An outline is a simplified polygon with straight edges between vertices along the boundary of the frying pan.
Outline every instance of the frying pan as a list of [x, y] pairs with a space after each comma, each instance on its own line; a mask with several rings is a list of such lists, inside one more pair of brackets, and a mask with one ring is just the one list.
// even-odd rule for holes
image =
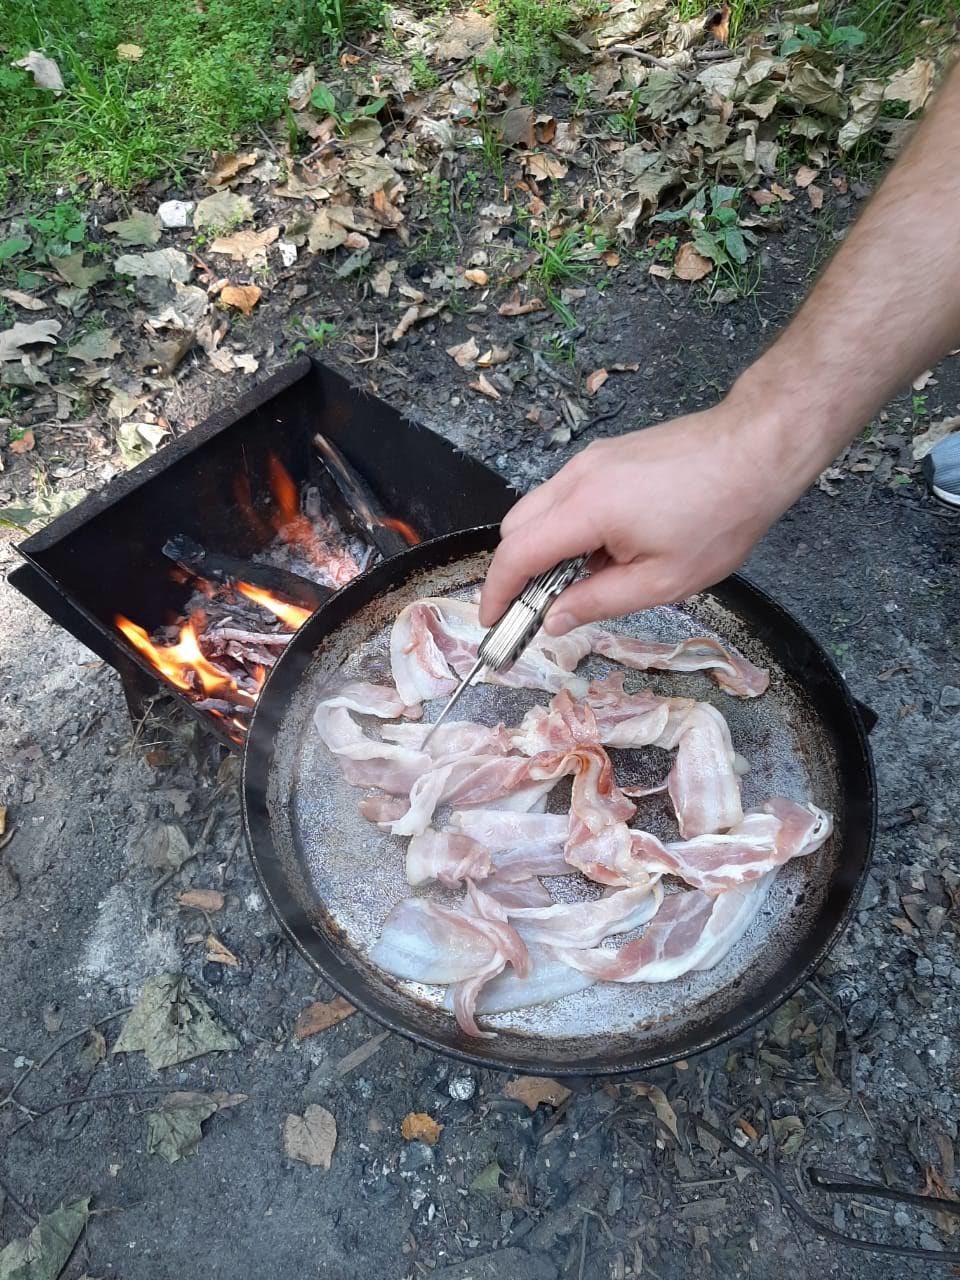
[[[770, 690], [760, 699], [743, 700], [724, 695], [704, 674], [627, 673], [627, 684], [710, 701], [724, 711], [736, 748], [752, 765], [743, 783], [745, 810], [776, 794], [810, 800], [835, 814], [835, 833], [820, 852], [782, 867], [758, 916], [743, 939], [714, 969], [661, 984], [599, 984], [540, 1007], [480, 1018], [496, 1037], [480, 1040], [466, 1036], [443, 1006], [443, 990], [397, 980], [376, 968], [366, 955], [391, 907], [413, 892], [404, 880], [404, 841], [381, 832], [359, 816], [357, 805], [364, 793], [343, 783], [338, 765], [319, 740], [312, 715], [318, 702], [348, 677], [389, 681], [389, 629], [403, 605], [423, 596], [470, 596], [481, 585], [498, 537], [496, 526], [484, 526], [424, 542], [374, 567], [338, 592], [296, 633], [266, 682], [253, 717], [243, 757], [244, 818], [250, 853], [266, 898], [291, 941], [313, 967], [352, 1003], [389, 1028], [437, 1051], [480, 1066], [551, 1075], [611, 1075], [634, 1072], [690, 1056], [737, 1034], [774, 1009], [812, 974], [841, 933], [855, 906], [868, 871], [876, 821], [875, 779], [867, 736], [873, 715], [855, 702], [832, 661], [811, 635], [776, 602], [737, 575], [692, 600], [616, 621], [617, 631], [667, 640], [705, 633], [731, 643], [771, 674]], [[466, 692], [458, 716], [511, 725], [548, 694], [481, 684]], [[668, 754], [650, 749], [614, 754], [618, 780], [635, 785], [659, 781], [669, 766]], [[633, 821], [663, 836], [676, 836], [662, 799], [649, 799]], [[575, 876], [551, 881], [555, 896], [589, 896], [598, 891]], [[614, 667], [592, 656], [578, 670], [598, 677]], [[568, 801], [560, 784], [548, 805], [563, 812]], [[443, 702], [439, 698], [424, 714], [433, 719]]]

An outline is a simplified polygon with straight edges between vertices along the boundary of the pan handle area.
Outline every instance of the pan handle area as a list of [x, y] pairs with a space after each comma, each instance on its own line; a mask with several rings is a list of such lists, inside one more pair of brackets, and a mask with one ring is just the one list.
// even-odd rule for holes
[[854, 697], [853, 700], [857, 713], [863, 725], [864, 730], [868, 735], [872, 732], [879, 720], [879, 715], [875, 710], [865, 703]]

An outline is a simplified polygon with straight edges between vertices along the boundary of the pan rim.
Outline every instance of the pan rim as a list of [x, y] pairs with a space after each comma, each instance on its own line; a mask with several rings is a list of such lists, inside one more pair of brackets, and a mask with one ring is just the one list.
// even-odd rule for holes
[[[342, 980], [335, 968], [335, 945], [320, 936], [304, 917], [301, 928], [296, 918], [303, 911], [293, 902], [272, 836], [265, 797], [273, 759], [273, 726], [281, 722], [298, 685], [283, 690], [286, 672], [299, 664], [306, 664], [317, 643], [381, 591], [398, 588], [417, 572], [437, 567], [496, 546], [498, 525], [480, 525], [426, 541], [354, 578], [311, 616], [302, 631], [318, 629], [316, 638], [292, 642], [269, 675], [254, 712], [241, 758], [242, 815], [247, 848], [262, 894], [289, 941], [312, 968], [341, 995], [378, 1024], [420, 1046], [474, 1067], [529, 1074], [533, 1064], [497, 1049], [497, 1041], [485, 1041], [485, 1052], [473, 1052], [465, 1038], [452, 1043], [441, 1039], [428, 1028], [417, 1028], [410, 1018], [384, 1005], [356, 970], [349, 970], [353, 981]], [[877, 823], [876, 778], [864, 713], [830, 655], [791, 612], [744, 576], [736, 573], [709, 589], [709, 594], [736, 609], [737, 599], [759, 609], [792, 638], [808, 646], [834, 695], [832, 734], [842, 733], [848, 746], [849, 768], [855, 768], [861, 820], [867, 821], [858, 841], [859, 871], [850, 883], [834, 887], [846, 897], [825, 935], [787, 978], [775, 971], [776, 991], [766, 982], [743, 1006], [740, 1015], [728, 1010], [722, 1026], [698, 1036], [695, 1025], [659, 1051], [648, 1044], [633, 1054], [621, 1052], [620, 1060], [590, 1059], [578, 1064], [544, 1058], [535, 1069], [566, 1079], [623, 1077], [694, 1056], [736, 1037], [772, 1012], [807, 982], [842, 936], [858, 904], [871, 867]], [[336, 619], [325, 627], [315, 627], [324, 614]]]

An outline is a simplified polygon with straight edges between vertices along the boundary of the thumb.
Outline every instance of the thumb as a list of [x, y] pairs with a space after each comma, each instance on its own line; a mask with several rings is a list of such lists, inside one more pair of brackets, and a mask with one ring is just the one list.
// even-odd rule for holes
[[553, 605], [546, 618], [544, 628], [548, 635], [561, 635], [580, 625], [609, 619], [672, 601], [660, 585], [650, 560], [642, 560], [625, 565], [609, 565], [591, 576], [576, 583], [564, 591]]

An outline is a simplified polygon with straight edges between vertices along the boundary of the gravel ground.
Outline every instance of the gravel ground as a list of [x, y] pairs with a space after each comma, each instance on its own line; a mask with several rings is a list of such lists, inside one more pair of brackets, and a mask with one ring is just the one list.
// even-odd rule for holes
[[[239, 1049], [153, 1072], [138, 1053], [93, 1060], [80, 1037], [32, 1073], [0, 1113], [0, 1242], [27, 1231], [27, 1215], [90, 1195], [94, 1211], [66, 1277], [298, 1274], [347, 1280], [652, 1277], [917, 1277], [931, 1274], [929, 1263], [841, 1249], [792, 1218], [774, 1189], [743, 1162], [752, 1153], [835, 1229], [904, 1245], [956, 1249], [946, 1221], [891, 1202], [798, 1191], [798, 1172], [813, 1164], [913, 1191], [952, 1183], [960, 1089], [952, 1048], [960, 983], [956, 909], [958, 651], [956, 521], [927, 500], [916, 480], [890, 472], [890, 448], [876, 472], [845, 476], [835, 496], [814, 490], [763, 541], [747, 571], [788, 606], [837, 657], [855, 693], [880, 714], [874, 737], [882, 821], [873, 873], [854, 923], [821, 972], [788, 1006], [734, 1043], [646, 1077], [664, 1090], [680, 1120], [680, 1141], [658, 1126], [650, 1102], [624, 1085], [596, 1085], [534, 1111], [503, 1094], [505, 1078], [468, 1070], [384, 1033], [359, 1014], [301, 1042], [291, 1032], [304, 1004], [333, 995], [286, 945], [257, 891], [240, 838], [235, 762], [176, 715], [131, 728], [116, 677], [6, 585], [0, 583], [0, 793], [14, 835], [0, 853], [0, 1099], [31, 1061], [39, 1063], [70, 1034], [99, 1020], [109, 1048], [145, 977], [179, 970], [240, 1040]], [[442, 348], [467, 334], [463, 317], [442, 334], [426, 325], [375, 375], [379, 389], [526, 487], [595, 433], [623, 430], [711, 399], [789, 310], [808, 273], [811, 245], [786, 236], [759, 296], [707, 312], [680, 290], [655, 288], [640, 275], [599, 298], [577, 352], [583, 367], [638, 359], [640, 371], [608, 382], [597, 409], [622, 408], [566, 448], [548, 448], [516, 406], [467, 400]], [[207, 1119], [197, 1154], [171, 1165], [146, 1149], [147, 1118], [161, 1091], [225, 1089], [248, 1097]], [[284, 1156], [284, 1118], [318, 1103], [334, 1114], [339, 1136], [329, 1172]], [[143, 864], [141, 840], [159, 821], [181, 825], [196, 855], [168, 884]], [[185, 423], [217, 404], [226, 383], [191, 374], [170, 403]], [[175, 894], [188, 885], [222, 890], [227, 905], [209, 919], [178, 907]], [[399, 1123], [408, 1112], [427, 1112], [444, 1126], [436, 1146], [403, 1141]], [[960, 399], [960, 360], [939, 370], [935, 396], [952, 413]], [[686, 1117], [701, 1112], [741, 1143], [744, 1155], [721, 1149]], [[240, 962], [233, 968], [204, 960], [210, 926]], [[9, 541], [0, 546], [4, 569], [16, 561]]]

